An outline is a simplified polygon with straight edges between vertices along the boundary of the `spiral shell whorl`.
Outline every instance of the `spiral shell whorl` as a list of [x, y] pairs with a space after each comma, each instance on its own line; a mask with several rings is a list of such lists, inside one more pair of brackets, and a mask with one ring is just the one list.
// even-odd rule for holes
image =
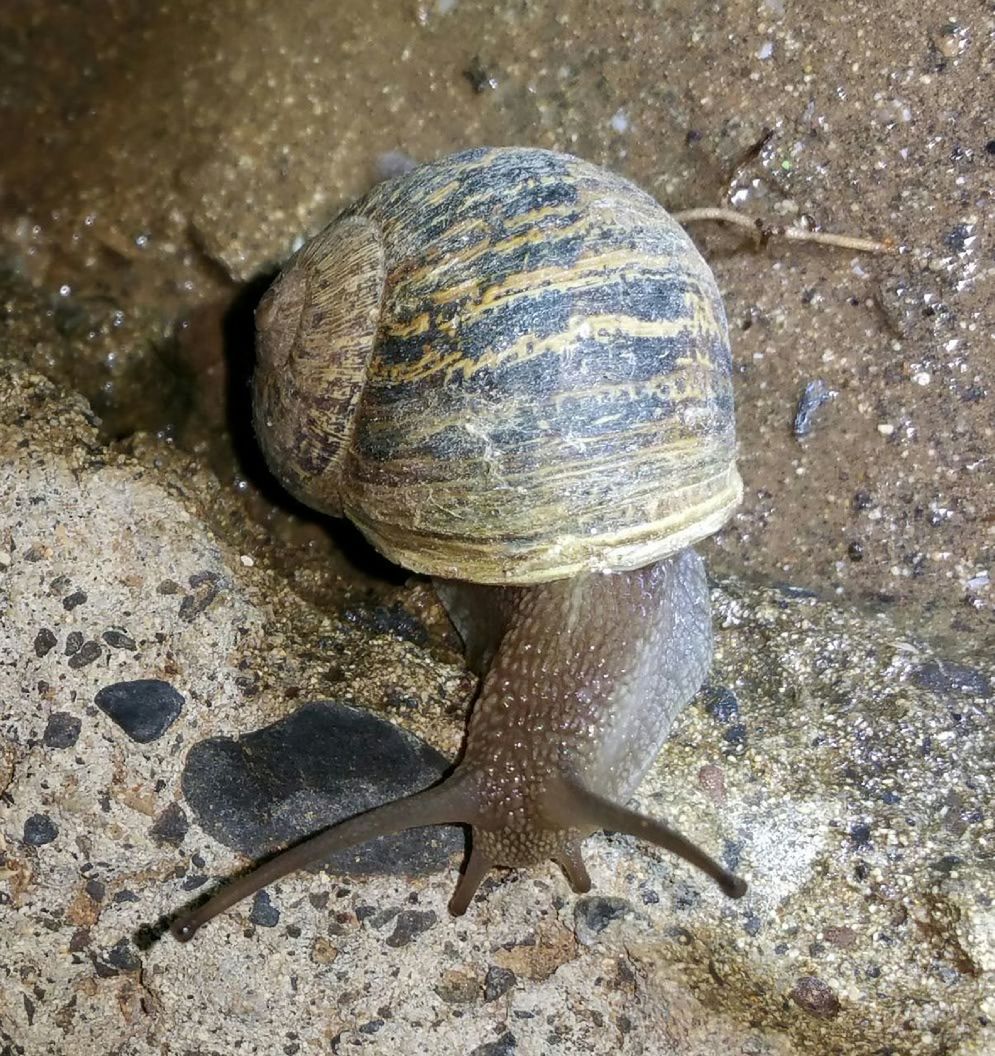
[[385, 271], [383, 248], [377, 226], [364, 218], [347, 218], [334, 223], [300, 249], [267, 292], [257, 310], [257, 364], [254, 382], [254, 420], [256, 433], [271, 468], [288, 490], [306, 504], [336, 516], [342, 516], [343, 466], [351, 445], [368, 364], [376, 342]]

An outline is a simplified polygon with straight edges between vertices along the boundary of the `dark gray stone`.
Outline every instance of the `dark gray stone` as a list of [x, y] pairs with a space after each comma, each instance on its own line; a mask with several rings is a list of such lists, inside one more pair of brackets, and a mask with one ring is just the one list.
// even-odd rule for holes
[[102, 689], [96, 694], [95, 703], [110, 718], [133, 740], [139, 743], [149, 743], [161, 737], [179, 715], [184, 703], [184, 697], [166, 682], [153, 678], [113, 684]]
[[178, 804], [174, 803], [168, 806], [156, 820], [151, 829], [151, 835], [158, 841], [177, 846], [181, 844], [189, 828], [189, 822], [185, 813]]
[[395, 929], [386, 941], [387, 945], [396, 948], [408, 945], [419, 935], [436, 924], [438, 919], [437, 914], [433, 911], [404, 910], [397, 915]]
[[796, 438], [804, 438], [812, 432], [815, 417], [820, 408], [825, 404], [833, 399], [835, 394], [828, 388], [822, 379], [816, 379], [806, 384], [799, 398], [793, 423], [793, 432]]
[[141, 968], [141, 960], [130, 943], [128, 939], [121, 939], [116, 945], [109, 950], [106, 956], [106, 962], [115, 968], [124, 971], [135, 971]]
[[72, 611], [87, 601], [87, 596], [85, 592], [79, 590], [63, 599], [63, 607], [68, 611]]
[[612, 922], [622, 919], [631, 909], [630, 903], [624, 899], [615, 897], [592, 896], [578, 899], [574, 911], [576, 928], [578, 936], [582, 942], [591, 942], [592, 938], [605, 930]]
[[270, 897], [267, 891], [263, 890], [255, 894], [249, 917], [250, 921], [260, 927], [274, 927], [279, 923], [280, 917], [279, 911], [271, 902]]
[[428, 641], [428, 634], [424, 626], [418, 618], [401, 604], [362, 607], [358, 606], [345, 611], [344, 617], [346, 621], [369, 631], [374, 634], [388, 634], [424, 647]]
[[516, 981], [515, 973], [500, 966], [493, 965], [488, 968], [484, 982], [484, 998], [485, 1002], [493, 1001], [508, 992]]
[[103, 639], [110, 647], [134, 651], [136, 648], [136, 644], [133, 638], [126, 633], [120, 630], [112, 628], [104, 632], [102, 636]]
[[719, 722], [727, 723], [739, 715], [739, 705], [738, 700], [734, 692], [726, 687], [706, 685], [701, 691], [705, 706], [709, 714]]
[[40, 658], [45, 656], [57, 643], [56, 635], [48, 628], [41, 628], [38, 632], [33, 643], [35, 654]]
[[68, 666], [74, 669], [78, 669], [88, 665], [100, 657], [102, 652], [98, 642], [90, 640], [83, 643], [78, 650], [73, 653], [68, 662]]
[[30, 846], [41, 846], [52, 842], [57, 838], [59, 830], [55, 824], [47, 815], [36, 813], [25, 820], [23, 835], [23, 842]]
[[179, 617], [186, 622], [191, 622], [208, 608], [211, 603], [216, 599], [221, 589], [216, 577], [209, 579], [191, 577], [191, 585], [194, 589], [192, 593], [182, 599], [179, 610]]
[[75, 745], [81, 730], [81, 719], [66, 712], [53, 712], [48, 718], [43, 736], [43, 742], [46, 747], [64, 749]]
[[513, 1034], [506, 1032], [493, 1042], [483, 1044], [472, 1050], [469, 1056], [510, 1056], [517, 1049], [517, 1043]]
[[748, 732], [746, 726], [741, 723], [736, 723], [729, 727], [723, 734], [723, 739], [730, 745], [737, 748], [746, 745], [748, 738]]
[[[217, 841], [255, 858], [269, 854], [346, 818], [417, 791], [436, 782], [450, 766], [445, 758], [418, 738], [369, 713], [332, 702], [308, 702], [287, 718], [236, 739], [221, 737], [199, 742], [187, 755], [181, 788], [198, 824]], [[325, 863], [339, 873], [419, 875], [446, 867], [451, 855], [463, 846], [462, 834], [454, 827], [434, 827], [400, 833], [331, 855]]]

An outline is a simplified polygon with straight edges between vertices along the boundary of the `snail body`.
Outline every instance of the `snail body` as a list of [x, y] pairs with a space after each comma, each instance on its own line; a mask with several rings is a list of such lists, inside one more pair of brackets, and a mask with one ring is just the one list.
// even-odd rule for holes
[[462, 913], [491, 865], [525, 865], [553, 857], [578, 891], [589, 887], [579, 843], [599, 827], [629, 832], [674, 850], [710, 874], [728, 895], [742, 895], [745, 885], [668, 827], [623, 806], [653, 761], [674, 720], [702, 683], [711, 660], [711, 628], [703, 566], [689, 546], [720, 528], [742, 496], [736, 467], [730, 355], [723, 305], [710, 271], [684, 232], [654, 200], [624, 179], [575, 158], [546, 151], [506, 148], [472, 150], [411, 171], [371, 191], [297, 253], [260, 303], [254, 403], [257, 436], [272, 468], [294, 495], [319, 510], [350, 518], [382, 553], [407, 568], [431, 576], [482, 680], [461, 762], [443, 784], [348, 820], [279, 855], [176, 922], [173, 933], [185, 940], [206, 920], [275, 878], [344, 846], [409, 827], [457, 821], [473, 826], [473, 851], [449, 908]]

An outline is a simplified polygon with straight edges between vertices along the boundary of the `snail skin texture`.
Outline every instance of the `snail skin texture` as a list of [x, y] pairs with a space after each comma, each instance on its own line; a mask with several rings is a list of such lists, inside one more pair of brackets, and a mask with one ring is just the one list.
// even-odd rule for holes
[[383, 554], [410, 570], [431, 576], [481, 680], [462, 757], [452, 775], [437, 786], [342, 822], [273, 858], [173, 923], [174, 935], [186, 941], [204, 922], [275, 879], [343, 848], [408, 828], [451, 822], [472, 826], [472, 851], [449, 910], [462, 914], [488, 869], [555, 860], [579, 893], [591, 887], [581, 854], [582, 839], [599, 828], [625, 832], [667, 848], [702, 869], [732, 898], [747, 886], [668, 826], [624, 806], [657, 755], [674, 720], [697, 692], [710, 666], [712, 643], [708, 592], [702, 562], [689, 546], [720, 528], [742, 497], [736, 464], [730, 351], [723, 306], [711, 272], [681, 227], [647, 194], [612, 173], [572, 157], [538, 149], [476, 149], [423, 166], [373, 189], [294, 255], [259, 305], [254, 403], [256, 433], [272, 469], [293, 494], [316, 509], [351, 519]]

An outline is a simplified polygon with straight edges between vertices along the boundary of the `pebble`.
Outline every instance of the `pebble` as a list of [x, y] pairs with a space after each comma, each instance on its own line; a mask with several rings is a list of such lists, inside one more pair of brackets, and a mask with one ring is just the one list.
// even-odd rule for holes
[[803, 976], [797, 980], [791, 992], [790, 996], [800, 1008], [814, 1017], [826, 1019], [833, 1018], [838, 1015], [841, 1009], [840, 1001], [835, 993], [823, 980], [813, 976]]
[[387, 634], [420, 646], [427, 645], [429, 638], [428, 633], [422, 622], [400, 603], [389, 606], [382, 605], [370, 607], [363, 606], [347, 609], [342, 617], [351, 624], [358, 626], [375, 634]]
[[262, 890], [255, 894], [249, 916], [250, 921], [258, 926], [270, 928], [274, 927], [279, 923], [280, 917], [279, 911], [271, 902], [268, 891]]
[[579, 899], [574, 907], [575, 931], [578, 941], [585, 945], [589, 945], [596, 941], [596, 937], [612, 923], [625, 917], [632, 907], [628, 901], [619, 897], [590, 896]]
[[853, 824], [850, 829], [850, 838], [853, 844], [856, 849], [864, 849], [870, 846], [871, 842], [871, 826], [865, 822], [859, 822]]
[[702, 691], [706, 710], [713, 718], [722, 723], [726, 723], [738, 716], [739, 710], [738, 700], [734, 692], [726, 687], [718, 686], [705, 686]]
[[745, 918], [743, 925], [744, 930], [751, 936], [755, 936], [761, 931], [763, 926], [762, 921], [755, 913], [748, 913]]
[[108, 951], [106, 958], [107, 963], [122, 971], [136, 971], [141, 968], [141, 960], [131, 945], [128, 939], [122, 939]]
[[99, 643], [93, 640], [89, 640], [84, 642], [73, 654], [68, 661], [68, 666], [73, 669], [78, 669], [88, 665], [100, 657], [102, 652]]
[[87, 601], [87, 596], [85, 592], [79, 590], [63, 599], [63, 607], [68, 611], [72, 611]]
[[707, 764], [698, 770], [698, 782], [700, 786], [713, 801], [718, 804], [724, 803], [726, 798], [724, 773], [721, 768], [713, 764]]
[[184, 704], [184, 697], [167, 682], [154, 679], [144, 679], [117, 683], [102, 688], [96, 695], [95, 704], [133, 740], [139, 743], [148, 743], [160, 738], [178, 717]]
[[178, 804], [172, 802], [159, 816], [151, 828], [150, 832], [154, 839], [178, 847], [183, 841], [189, 829], [189, 823], [186, 814]]
[[182, 600], [179, 609], [179, 617], [186, 622], [191, 622], [199, 615], [204, 612], [217, 597], [220, 591], [219, 583], [210, 579], [206, 580], [193, 576], [191, 582], [194, 592], [185, 596]]
[[38, 847], [51, 843], [57, 838], [59, 831], [54, 822], [45, 814], [37, 813], [30, 816], [25, 822], [23, 832], [23, 841], [26, 845]]
[[57, 643], [56, 635], [48, 628], [41, 628], [35, 637], [33, 645], [36, 656], [40, 658], [44, 657]]
[[[449, 767], [448, 761], [423, 741], [372, 714], [330, 701], [303, 704], [289, 717], [238, 738], [216, 737], [197, 743], [188, 754], [182, 778], [183, 793], [197, 823], [216, 840], [252, 857], [262, 856], [353, 815], [420, 790], [436, 782]], [[419, 875], [447, 867], [451, 855], [463, 847], [462, 833], [452, 826], [407, 831], [333, 854], [325, 861], [341, 874]]]
[[66, 575], [59, 575], [50, 582], [48, 589], [48, 593], [53, 596], [59, 595], [71, 585], [71, 579]]
[[484, 982], [484, 998], [485, 1002], [493, 1001], [507, 993], [516, 982], [516, 977], [514, 971], [495, 965], [488, 967]]
[[418, 936], [436, 924], [438, 920], [437, 914], [433, 911], [404, 910], [397, 915], [394, 931], [386, 940], [387, 945], [396, 948], [406, 946]]
[[728, 728], [723, 735], [725, 741], [730, 745], [737, 748], [746, 745], [748, 738], [748, 732], [746, 726], [741, 723], [736, 723]]
[[835, 398], [836, 393], [829, 389], [825, 382], [820, 379], [815, 379], [805, 385], [797, 406], [793, 424], [793, 432], [795, 437], [800, 439], [809, 435], [812, 430], [816, 413], [823, 405]]
[[109, 629], [102, 634], [103, 640], [109, 645], [114, 648], [130, 650], [136, 650], [136, 644], [134, 639], [122, 631], [115, 629]]
[[482, 1044], [473, 1049], [468, 1056], [513, 1056], [517, 1048], [517, 1042], [514, 1035], [510, 1032], [505, 1032], [495, 1041]]
[[63, 749], [75, 746], [81, 730], [81, 719], [66, 712], [54, 712], [49, 715], [43, 737], [43, 743], [46, 747]]

